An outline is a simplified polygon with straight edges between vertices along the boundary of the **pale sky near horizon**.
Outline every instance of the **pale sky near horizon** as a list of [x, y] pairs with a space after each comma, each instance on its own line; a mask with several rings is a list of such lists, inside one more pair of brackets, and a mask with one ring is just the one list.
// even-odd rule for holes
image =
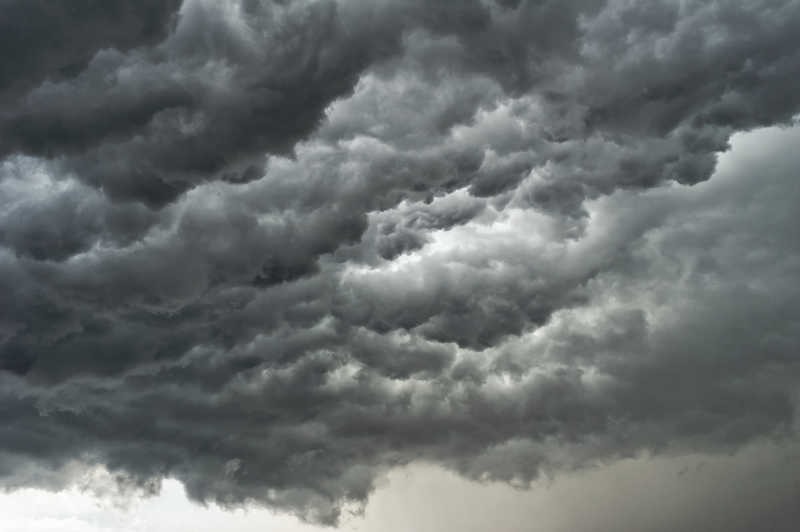
[[675, 530], [734, 531], [771, 530], [757, 520], [773, 517], [778, 521], [786, 514], [798, 514], [797, 504], [800, 500], [800, 446], [795, 442], [758, 442], [734, 454], [688, 454], [674, 457], [646, 456], [601, 465], [579, 472], [563, 473], [534, 482], [530, 490], [514, 489], [502, 483], [479, 484], [429, 465], [418, 464], [392, 471], [369, 499], [363, 516], [350, 516], [336, 529], [305, 524], [293, 517], [254, 507], [236, 510], [223, 509], [214, 504], [203, 506], [188, 500], [179, 481], [166, 479], [158, 496], [123, 499], [105, 498], [75, 489], [54, 493], [30, 489], [0, 495], [0, 522], [3, 532], [172, 532], [176, 530], [247, 532], [320, 532], [338, 530], [349, 532], [444, 532], [454, 530], [462, 532], [583, 532], [625, 530], [664, 532]]

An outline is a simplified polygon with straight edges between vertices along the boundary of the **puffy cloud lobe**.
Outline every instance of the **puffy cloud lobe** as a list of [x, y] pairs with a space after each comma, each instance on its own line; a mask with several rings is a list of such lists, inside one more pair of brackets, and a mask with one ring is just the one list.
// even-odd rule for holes
[[54, 181], [49, 166], [32, 159], [18, 158], [7, 162], [2, 170], [4, 179], [0, 183], [0, 194], [5, 208], [0, 225], [0, 238], [5, 246], [21, 256], [41, 260], [63, 260], [90, 249], [93, 245], [100, 244], [123, 246], [130, 245], [144, 232], [155, 224], [159, 218], [158, 214], [139, 204], [111, 205], [100, 192], [72, 179]]
[[[738, 140], [745, 155], [724, 155], [716, 178], [706, 181], [734, 131], [788, 121], [797, 110], [795, 34], [800, 10], [796, 2], [707, 3], [483, 2], [213, 2], [186, 0], [171, 27], [171, 11], [133, 8], [93, 12], [79, 24], [112, 19], [128, 31], [54, 51], [38, 42], [30, 70], [19, 70], [3, 96], [0, 240], [0, 377], [3, 381], [0, 470], [6, 485], [64, 483], [80, 462], [103, 463], [127, 482], [148, 486], [166, 474], [180, 478], [192, 496], [234, 504], [253, 499], [331, 524], [346, 502], [363, 502], [381, 471], [418, 459], [434, 461], [477, 479], [499, 479], [523, 486], [543, 470], [575, 467], [648, 449], [677, 451], [725, 449], [760, 436], [790, 431], [795, 416], [798, 252], [792, 234], [796, 130], [769, 129]], [[77, 23], [63, 13], [64, 32]]]

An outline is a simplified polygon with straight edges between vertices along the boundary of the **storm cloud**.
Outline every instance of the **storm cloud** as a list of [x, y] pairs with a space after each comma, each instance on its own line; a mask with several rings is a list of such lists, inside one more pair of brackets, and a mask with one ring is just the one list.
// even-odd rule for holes
[[0, 0], [0, 486], [66, 486], [81, 468], [102, 464], [124, 484], [156, 489], [161, 478], [178, 478], [193, 498], [234, 505], [252, 500], [324, 524], [336, 523], [344, 506], [363, 504], [384, 472], [419, 460], [437, 464], [466, 477], [526, 486], [543, 472], [572, 470], [641, 453], [727, 452], [760, 438], [793, 439], [797, 422], [800, 333], [800, 241], [797, 237], [800, 91], [800, 2], [787, 0], [717, 1], [633, 1], [201, 0], [134, 2]]

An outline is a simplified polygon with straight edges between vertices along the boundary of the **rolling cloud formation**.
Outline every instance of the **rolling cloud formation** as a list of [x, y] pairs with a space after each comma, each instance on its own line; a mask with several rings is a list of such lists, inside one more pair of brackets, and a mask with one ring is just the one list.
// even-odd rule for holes
[[[382, 472], [416, 460], [430, 461], [471, 478], [525, 485], [543, 471], [577, 468], [647, 450], [665, 452], [729, 450], [757, 438], [789, 435], [795, 427], [800, 379], [800, 240], [796, 235], [800, 131], [786, 128], [800, 110], [800, 2], [792, 0], [606, 0], [458, 0], [276, 0], [92, 1], [0, 0], [0, 485], [64, 486], [83, 466], [102, 463], [126, 483], [154, 487], [165, 475], [183, 480], [191, 497], [231, 504], [252, 500], [322, 523], [335, 524], [344, 504], [364, 502]], [[724, 156], [734, 133], [762, 128], [742, 141], [741, 155]]]

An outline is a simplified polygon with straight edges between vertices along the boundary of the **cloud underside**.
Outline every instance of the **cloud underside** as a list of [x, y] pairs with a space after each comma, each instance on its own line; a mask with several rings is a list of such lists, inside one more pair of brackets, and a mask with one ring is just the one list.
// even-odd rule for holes
[[64, 485], [86, 464], [103, 464], [127, 483], [150, 487], [166, 476], [180, 478], [193, 498], [231, 504], [252, 500], [322, 523], [335, 524], [343, 504], [363, 502], [386, 469], [418, 460], [439, 464], [470, 478], [526, 485], [543, 471], [571, 469], [638, 453], [730, 450], [752, 439], [790, 435], [796, 418], [800, 340], [800, 242], [795, 236], [800, 130], [790, 125], [800, 106], [800, 2], [775, 0], [741, 2], [515, 1], [297, 1], [71, 2], [67, 8], [42, 1], [0, 0], [0, 55], [0, 434], [0, 481], [7, 487]]

